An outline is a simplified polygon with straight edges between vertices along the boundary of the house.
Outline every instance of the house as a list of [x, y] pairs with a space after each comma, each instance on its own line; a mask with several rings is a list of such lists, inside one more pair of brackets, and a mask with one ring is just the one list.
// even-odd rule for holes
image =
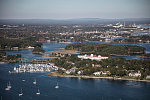
[[68, 70], [67, 69], [66, 74], [70, 74], [71, 72], [72, 71]]
[[78, 71], [77, 74], [79, 74], [79, 75], [83, 73], [82, 69], [81, 71]]
[[77, 68], [75, 67], [72, 68], [67, 70], [66, 73], [67, 74], [75, 73], [75, 72]]
[[12, 47], [11, 50], [19, 50], [19, 47]]
[[58, 68], [64, 71], [67, 69], [64, 68]]
[[101, 75], [101, 71], [99, 72], [94, 72], [93, 74], [96, 76]]
[[86, 55], [78, 55], [77, 57], [81, 59], [85, 59], [98, 60], [98, 61], [104, 59], [108, 59], [108, 57], [100, 56], [102, 55], [94, 56], [93, 54], [89, 55], [85, 54]]
[[94, 65], [94, 67], [103, 67], [99, 64], [95, 64], [97, 65]]
[[97, 72], [92, 73], [96, 76], [99, 75], [106, 75], [111, 72], [107, 71], [99, 71]]
[[141, 75], [140, 71], [136, 72], [133, 72], [129, 73], [129, 76], [132, 77], [140, 77]]
[[145, 77], [147, 78], [145, 79], [150, 79], [150, 75], [149, 75]]
[[34, 47], [30, 46], [28, 46], [28, 49], [34, 49]]

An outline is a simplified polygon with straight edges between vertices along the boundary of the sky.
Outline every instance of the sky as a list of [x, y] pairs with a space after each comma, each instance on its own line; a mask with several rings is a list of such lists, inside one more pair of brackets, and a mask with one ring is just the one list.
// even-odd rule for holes
[[150, 0], [0, 0], [0, 19], [64, 19], [83, 18], [102, 18], [107, 19], [126, 18], [150, 18]]

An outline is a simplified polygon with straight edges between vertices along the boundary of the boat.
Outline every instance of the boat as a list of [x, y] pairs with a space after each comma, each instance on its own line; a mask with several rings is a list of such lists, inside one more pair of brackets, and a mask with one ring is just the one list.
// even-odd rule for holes
[[10, 85], [10, 81], [9, 84], [7, 82], [7, 87], [4, 89], [7, 91], [9, 91], [11, 87]]
[[34, 80], [33, 84], [36, 84], [36, 78], [35, 81]]
[[40, 90], [38, 88], [38, 92], [35, 94], [40, 95]]
[[56, 89], [59, 88], [58, 83], [57, 84], [55, 87]]
[[7, 87], [7, 88], [4, 89], [7, 91], [9, 91], [11, 89]]
[[11, 88], [11, 85], [9, 80], [9, 83], [7, 87], [10, 88]]
[[10, 74], [11, 74], [11, 71], [7, 72]]
[[22, 96], [23, 95], [22, 88], [21, 91], [19, 94], [19, 96]]

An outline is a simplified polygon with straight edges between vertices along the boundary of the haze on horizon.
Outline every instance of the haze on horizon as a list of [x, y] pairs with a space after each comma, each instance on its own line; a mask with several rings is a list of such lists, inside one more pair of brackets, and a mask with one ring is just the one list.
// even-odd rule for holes
[[63, 19], [82, 18], [103, 18], [107, 19], [122, 18], [150, 18], [150, 8], [149, 3], [150, 5], [150, 0], [0, 0], [0, 19]]

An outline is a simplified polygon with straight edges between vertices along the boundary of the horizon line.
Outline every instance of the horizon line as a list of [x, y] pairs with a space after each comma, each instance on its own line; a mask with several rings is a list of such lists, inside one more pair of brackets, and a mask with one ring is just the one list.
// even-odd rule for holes
[[107, 19], [105, 20], [109, 19], [107, 20], [112, 19], [114, 20], [117, 19], [115, 20], [120, 19], [150, 19], [150, 17], [147, 17], [135, 18], [130, 17], [132, 18], [104, 18], [92, 17], [88, 17], [90, 18], [86, 17], [88, 18], [84, 17], [82, 18], [0, 18], [0, 20], [67, 20], [80, 19]]

